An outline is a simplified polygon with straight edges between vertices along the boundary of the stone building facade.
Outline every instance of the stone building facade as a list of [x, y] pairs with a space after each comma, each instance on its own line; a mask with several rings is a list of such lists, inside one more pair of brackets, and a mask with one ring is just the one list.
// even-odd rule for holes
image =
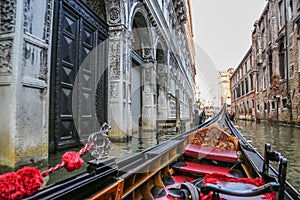
[[241, 62], [232, 75], [230, 79], [230, 85], [232, 94], [231, 96], [232, 100], [231, 105], [231, 111], [236, 115], [234, 116], [239, 116], [239, 118], [243, 118], [250, 119], [254, 118], [255, 112], [255, 88], [253, 74], [253, 66], [252, 53], [252, 49], [250, 48], [244, 57]]
[[137, 133], [140, 123], [143, 130], [141, 137], [153, 139], [153, 135], [157, 130], [157, 122], [172, 121], [179, 127], [189, 127], [193, 100], [195, 68], [192, 25], [189, 0], [30, 0], [26, 1], [16, 0], [3, 0], [0, 7], [0, 88], [2, 121], [0, 119], [0, 164], [14, 168], [32, 161], [46, 160], [49, 152], [55, 152], [62, 149], [77, 146], [87, 138], [88, 134], [99, 129], [99, 125], [106, 121], [113, 127], [109, 134], [111, 138], [127, 138]]
[[[252, 34], [252, 45], [250, 51], [252, 55], [252, 76], [255, 87], [253, 98], [255, 106], [253, 106], [256, 119], [261, 120], [261, 119], [279, 122], [300, 124], [300, 101], [299, 80], [300, 70], [299, 66], [300, 60], [299, 23], [300, 13], [298, 8], [300, 8], [300, 2], [293, 0], [269, 0], [259, 19], [255, 22]], [[235, 101], [243, 101], [240, 99], [232, 99]], [[234, 80], [236, 76], [231, 79]], [[245, 94], [246, 96], [251, 94]]]
[[218, 98], [219, 98], [217, 102], [219, 108], [221, 108], [222, 105], [226, 103], [229, 106], [231, 106], [231, 93], [230, 82], [230, 78], [234, 72], [234, 68], [229, 68], [228, 70], [224, 71], [219, 71], [218, 82], [219, 80], [218, 87]]

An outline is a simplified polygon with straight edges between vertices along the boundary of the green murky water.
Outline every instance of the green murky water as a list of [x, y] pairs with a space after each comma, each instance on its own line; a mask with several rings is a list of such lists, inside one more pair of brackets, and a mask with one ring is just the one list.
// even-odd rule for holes
[[[236, 126], [244, 137], [252, 144], [261, 155], [263, 155], [265, 143], [271, 143], [271, 149], [279, 152], [288, 159], [287, 179], [298, 191], [300, 188], [300, 128], [287, 126], [277, 125], [273, 123], [264, 122], [258, 123], [246, 121], [237, 121]], [[274, 166], [276, 170], [278, 166]]]
[[[296, 189], [300, 190], [300, 128], [294, 128], [287, 126], [276, 126], [276, 124], [267, 123], [263, 122], [259, 124], [254, 122], [244, 121], [239, 121], [235, 124], [241, 133], [257, 150], [263, 156], [265, 142], [266, 143], [270, 143], [272, 149], [279, 152], [288, 159], [287, 179]], [[131, 141], [126, 143], [113, 143], [113, 148], [109, 155], [115, 156], [117, 161], [128, 157], [151, 147], [152, 146], [162, 142], [175, 136], [175, 132], [171, 133], [167, 133], [163, 135], [153, 135], [142, 139], [134, 135]], [[60, 171], [50, 175], [49, 180], [47, 185], [50, 185], [60, 180], [73, 176], [86, 170], [87, 165], [87, 161], [94, 158], [88, 154], [83, 157], [86, 162], [82, 168], [74, 173], [68, 173], [64, 170], [60, 170]], [[62, 152], [57, 155], [50, 156], [50, 165], [55, 165], [55, 163], [60, 163]], [[277, 166], [275, 166], [276, 170]]]

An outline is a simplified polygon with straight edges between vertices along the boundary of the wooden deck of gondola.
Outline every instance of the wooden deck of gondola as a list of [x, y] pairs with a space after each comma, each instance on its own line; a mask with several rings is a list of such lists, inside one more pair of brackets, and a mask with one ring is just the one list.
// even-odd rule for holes
[[[124, 190], [123, 199], [140, 199], [141, 194], [139, 194], [137, 188], [146, 187], [149, 189], [143, 191], [143, 195], [151, 199], [152, 195], [150, 192], [154, 187], [156, 185], [163, 187], [163, 182], [162, 184], [161, 178], [164, 174], [168, 174], [169, 166], [173, 161], [179, 158], [182, 154], [183, 140], [172, 140], [161, 144], [155, 148], [151, 149], [143, 154], [144, 158], [143, 162], [136, 168], [132, 168], [128, 171], [123, 171], [125, 168], [121, 167], [123, 174], [119, 177], [125, 180], [125, 186]], [[150, 183], [155, 182], [156, 184]]]

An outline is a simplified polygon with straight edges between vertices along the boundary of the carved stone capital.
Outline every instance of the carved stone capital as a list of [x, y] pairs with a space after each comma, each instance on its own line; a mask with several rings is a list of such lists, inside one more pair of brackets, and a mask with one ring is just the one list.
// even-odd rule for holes
[[15, 19], [16, 7], [15, 9], [16, 4], [15, 0], [1, 0], [0, 7], [0, 33], [6, 33], [13, 32], [14, 30], [15, 23]]
[[152, 48], [150, 47], [144, 47], [142, 50], [142, 57], [145, 59], [152, 59], [153, 57]]
[[4, 41], [0, 41], [0, 74], [10, 74], [12, 70], [12, 65], [11, 61], [12, 53], [12, 40], [6, 40]]

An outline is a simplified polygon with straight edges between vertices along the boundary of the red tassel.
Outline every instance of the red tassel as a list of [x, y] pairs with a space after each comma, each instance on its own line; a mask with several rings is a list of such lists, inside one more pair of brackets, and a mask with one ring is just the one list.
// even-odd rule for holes
[[10, 200], [21, 199], [25, 196], [29, 196], [37, 192], [43, 183], [43, 176], [46, 176], [64, 167], [70, 172], [81, 168], [84, 162], [80, 156], [88, 152], [92, 148], [94, 144], [87, 145], [78, 152], [67, 152], [63, 155], [62, 159], [62, 163], [57, 165], [54, 167], [47, 170], [42, 173], [37, 169], [32, 167], [25, 167], [21, 169], [16, 172], [12, 172], [0, 175], [0, 200]]
[[1, 175], [0, 176], [0, 200], [7, 200], [22, 199], [25, 194], [25, 191], [20, 180], [20, 179], [19, 175], [15, 172], [11, 172]]
[[28, 196], [29, 196], [37, 192], [43, 183], [44, 178], [43, 177], [41, 173], [37, 168], [29, 167], [25, 167], [17, 171], [17, 173], [19, 176], [25, 190], [25, 194]]
[[70, 172], [81, 168], [84, 162], [81, 158], [79, 153], [77, 152], [67, 152], [63, 155], [62, 160], [62, 162], [66, 165], [64, 166], [68, 172]]

